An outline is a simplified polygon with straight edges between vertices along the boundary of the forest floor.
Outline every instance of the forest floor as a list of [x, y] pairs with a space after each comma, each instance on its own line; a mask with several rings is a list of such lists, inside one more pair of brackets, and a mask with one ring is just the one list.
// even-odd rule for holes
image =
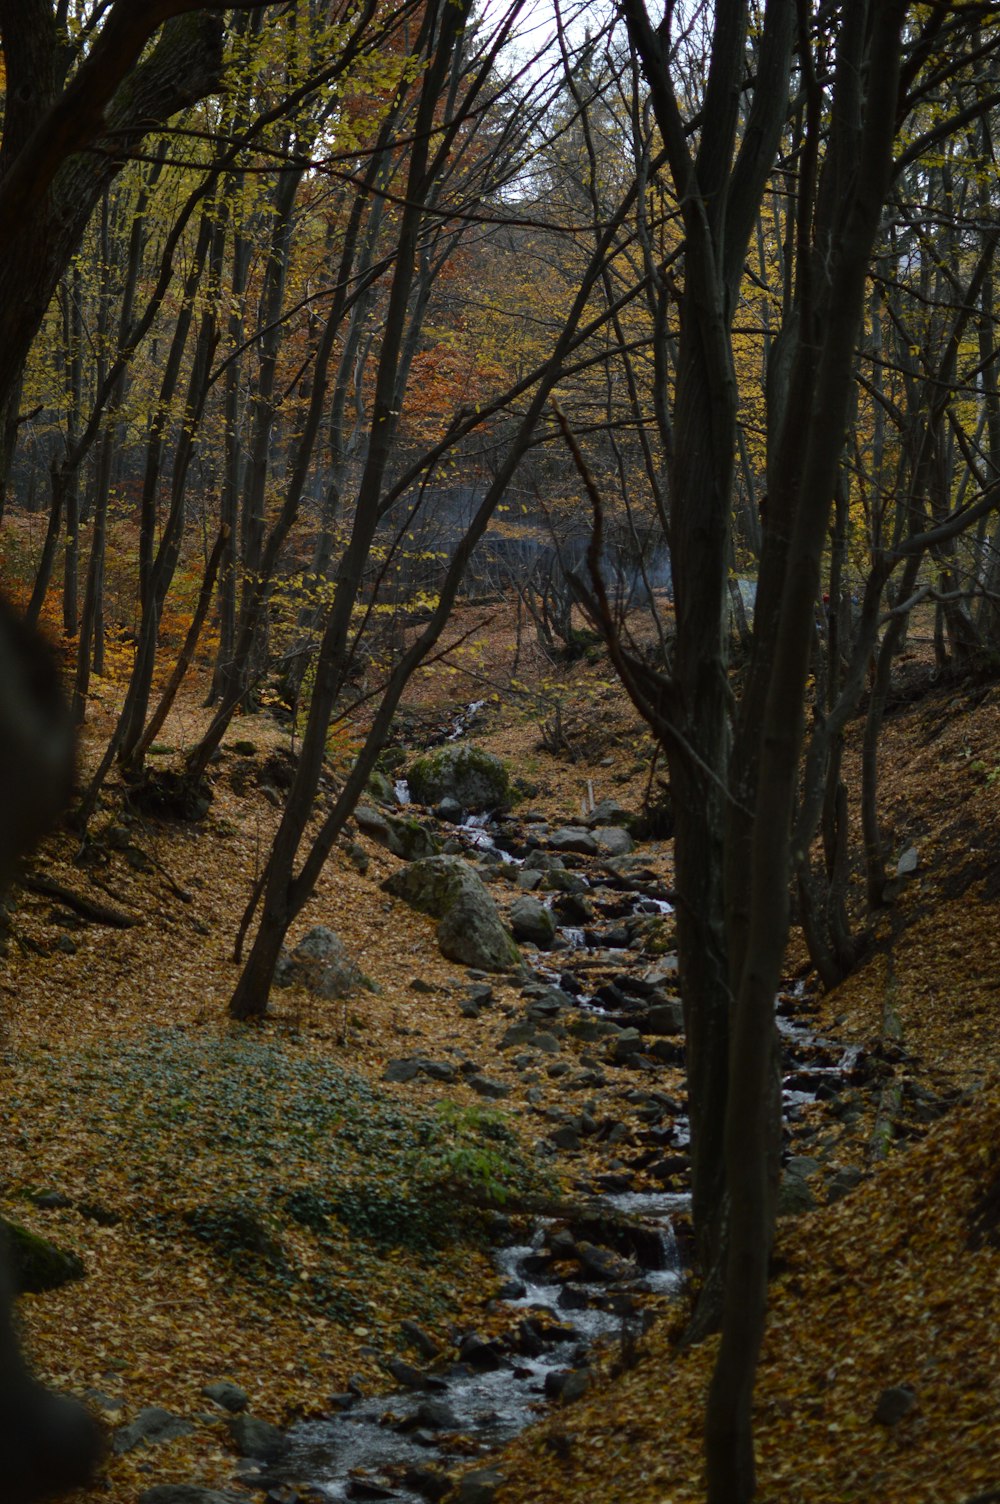
[[[455, 1201], [455, 1183], [467, 1167], [513, 1194], [567, 1195], [582, 1161], [538, 1164], [535, 1139], [554, 1079], [531, 1098], [496, 1046], [518, 989], [500, 978], [493, 1010], [474, 1019], [457, 1008], [468, 979], [438, 952], [431, 922], [387, 897], [379, 884], [400, 863], [364, 836], [336, 851], [294, 933], [329, 923], [380, 990], [328, 1004], [297, 988], [274, 993], [270, 1018], [258, 1028], [228, 1020], [234, 934], [275, 827], [289, 736], [268, 713], [236, 722], [213, 772], [213, 804], [203, 821], [181, 824], [126, 810], [111, 796], [96, 819], [86, 863], [69, 835], [55, 835], [31, 863], [32, 873], [127, 915], [127, 927], [89, 922], [61, 896], [27, 884], [12, 894], [1, 974], [4, 1114], [0, 1126], [0, 1214], [80, 1256], [87, 1277], [20, 1300], [27, 1345], [44, 1381], [84, 1398], [111, 1432], [153, 1405], [191, 1422], [187, 1435], [111, 1455], [94, 1487], [68, 1496], [76, 1504], [130, 1504], [157, 1482], [232, 1488], [235, 1460], [223, 1416], [201, 1394], [211, 1381], [229, 1380], [246, 1390], [254, 1414], [278, 1424], [322, 1411], [352, 1380], [371, 1393], [392, 1387], [385, 1362], [404, 1353], [407, 1319], [450, 1349], [456, 1329], [488, 1334], [508, 1319], [491, 1299], [499, 1282], [480, 1223]], [[1000, 683], [932, 685], [898, 699], [886, 724], [881, 779], [885, 834], [895, 857], [915, 845], [918, 866], [873, 925], [866, 957], [850, 980], [828, 995], [811, 987], [800, 943], [792, 943], [788, 976], [805, 982], [815, 1032], [864, 1051], [887, 1091], [859, 1094], [848, 1123], [814, 1103], [804, 1125], [817, 1152], [863, 1173], [850, 1195], [780, 1223], [756, 1410], [761, 1501], [959, 1504], [1000, 1495], [1000, 1080]], [[498, 1504], [698, 1500], [702, 1495], [701, 1424], [715, 1341], [685, 1351], [676, 1345], [684, 1311], [665, 1312], [634, 1349], [607, 1348], [583, 1397], [555, 1408], [490, 1461], [505, 1478]], [[600, 664], [521, 672], [531, 687], [511, 693], [501, 671], [513, 645], [489, 623], [455, 671], [442, 667], [416, 684], [401, 723], [414, 742], [459, 705], [485, 700], [473, 739], [501, 755], [531, 787], [530, 805], [554, 823], [573, 821], [588, 802], [610, 796], [637, 810], [655, 777], [649, 740]], [[416, 1047], [428, 1057], [471, 1060], [509, 1085], [501, 1129], [462, 1079], [385, 1084], [385, 1063]], [[168, 721], [155, 764], [194, 740], [205, 716], [193, 685]], [[100, 752], [121, 686], [100, 680], [81, 756]], [[873, 1418], [883, 1390], [910, 1388], [907, 1414], [889, 1426]], [[606, 1094], [618, 1116], [628, 1114], [630, 1071], [620, 1071]], [[670, 842], [643, 846], [648, 867], [670, 881]], [[880, 1159], [875, 1119], [891, 1104], [890, 1152]], [[663, 1066], [663, 1090], [682, 1091], [679, 1070]]]

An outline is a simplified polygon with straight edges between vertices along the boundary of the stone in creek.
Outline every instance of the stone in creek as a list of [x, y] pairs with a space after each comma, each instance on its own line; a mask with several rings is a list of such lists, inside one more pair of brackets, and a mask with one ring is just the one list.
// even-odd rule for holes
[[635, 843], [631, 835], [624, 827], [610, 826], [597, 831], [595, 838], [599, 853], [603, 856], [613, 858], [629, 854], [635, 849]]
[[590, 1373], [586, 1368], [567, 1372], [551, 1371], [545, 1377], [544, 1390], [546, 1397], [557, 1400], [561, 1403], [569, 1403], [580, 1398], [589, 1389]]
[[537, 888], [542, 881], [543, 873], [539, 870], [522, 870], [518, 872], [515, 880], [518, 888], [530, 892]]
[[400, 1423], [398, 1430], [409, 1430], [420, 1428], [432, 1430], [459, 1430], [460, 1423], [454, 1411], [446, 1402], [439, 1400], [425, 1400], [420, 1403], [413, 1414]]
[[582, 827], [562, 827], [550, 833], [548, 842], [551, 850], [596, 857], [599, 849], [597, 839], [590, 831]]
[[515, 940], [533, 943], [543, 949], [549, 948], [555, 938], [556, 929], [555, 920], [551, 911], [538, 900], [530, 896], [524, 896], [515, 900], [510, 909], [510, 924]]
[[239, 1414], [230, 1418], [229, 1425], [230, 1434], [237, 1452], [242, 1457], [268, 1463], [277, 1462], [290, 1451], [290, 1442], [283, 1432], [269, 1423], [247, 1414]]
[[497, 1344], [492, 1341], [487, 1341], [475, 1334], [470, 1334], [461, 1341], [458, 1351], [459, 1360], [479, 1372], [489, 1372], [499, 1370], [503, 1365], [503, 1360]]
[[138, 1504], [246, 1504], [246, 1495], [243, 1491], [238, 1494], [190, 1485], [167, 1484], [155, 1486], [146, 1490], [138, 1496]]
[[504, 1482], [504, 1475], [493, 1469], [475, 1469], [464, 1475], [458, 1485], [456, 1496], [456, 1504], [492, 1504], [498, 1491]]
[[565, 926], [581, 927], [591, 922], [594, 917], [593, 905], [577, 893], [559, 893], [553, 901], [553, 909]]

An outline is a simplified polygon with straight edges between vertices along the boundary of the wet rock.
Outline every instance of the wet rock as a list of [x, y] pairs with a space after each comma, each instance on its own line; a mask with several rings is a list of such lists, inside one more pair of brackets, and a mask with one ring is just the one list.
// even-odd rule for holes
[[246, 1504], [246, 1495], [189, 1485], [168, 1484], [155, 1486], [143, 1491], [138, 1497], [137, 1504]]
[[910, 1386], [905, 1384], [886, 1388], [879, 1397], [873, 1416], [875, 1422], [887, 1427], [893, 1427], [897, 1425], [917, 1408], [918, 1402], [915, 1390]]
[[232, 1382], [225, 1380], [211, 1382], [203, 1387], [201, 1393], [225, 1410], [231, 1413], [238, 1413], [246, 1409], [249, 1403], [249, 1397], [244, 1390]]
[[501, 922], [491, 895], [468, 863], [456, 857], [438, 856], [414, 862], [395, 873], [382, 885], [385, 891], [404, 900], [413, 907], [440, 920], [437, 935], [439, 947], [447, 958], [490, 972], [505, 970], [520, 963], [520, 952]]
[[508, 806], [511, 793], [509, 774], [501, 759], [477, 746], [465, 744], [460, 746], [443, 746], [416, 760], [409, 768], [407, 774], [411, 795], [417, 803], [434, 805], [450, 798], [469, 811], [495, 810]]
[[461, 824], [465, 816], [465, 811], [459, 801], [453, 797], [447, 796], [436, 805], [434, 810], [435, 816], [443, 822], [454, 824]]
[[420, 1496], [433, 1502], [443, 1499], [453, 1486], [453, 1480], [449, 1475], [431, 1468], [415, 1467], [407, 1470], [403, 1480], [405, 1485]]
[[336, 1000], [352, 996], [362, 989], [377, 991], [376, 987], [349, 956], [340, 937], [326, 926], [313, 926], [290, 953], [283, 949], [275, 970], [275, 984], [282, 988], [298, 983], [325, 1000]]
[[515, 900], [510, 909], [510, 923], [515, 940], [526, 941], [545, 949], [549, 948], [555, 938], [556, 928], [555, 921], [550, 910], [538, 900], [528, 895]]
[[432, 1430], [456, 1430], [460, 1428], [460, 1423], [454, 1411], [446, 1402], [439, 1400], [424, 1400], [417, 1408], [412, 1419], [415, 1425]]
[[504, 1475], [493, 1469], [475, 1469], [464, 1475], [459, 1482], [456, 1493], [456, 1504], [492, 1504], [498, 1491], [504, 1482]]
[[196, 1430], [192, 1423], [160, 1407], [147, 1407], [140, 1411], [131, 1423], [118, 1429], [112, 1437], [111, 1450], [117, 1456], [133, 1451], [141, 1445], [157, 1445], [179, 1437], [191, 1435]]
[[612, 1281], [622, 1278], [627, 1271], [618, 1255], [609, 1249], [603, 1248], [581, 1239], [576, 1245], [576, 1256], [585, 1274], [591, 1278], [603, 1281]]
[[524, 1282], [520, 1280], [508, 1280], [497, 1290], [497, 1299], [506, 1302], [512, 1302], [520, 1300], [526, 1296], [527, 1288]]
[[591, 1375], [588, 1369], [565, 1371], [550, 1371], [545, 1377], [544, 1390], [546, 1397], [564, 1403], [569, 1403], [582, 1397], [589, 1387]]
[[238, 1454], [242, 1457], [268, 1463], [277, 1462], [290, 1451], [290, 1443], [286, 1435], [276, 1427], [265, 1421], [244, 1413], [232, 1417], [229, 1422], [229, 1431]]
[[400, 1358], [392, 1357], [385, 1361], [386, 1370], [394, 1380], [406, 1388], [417, 1389], [423, 1388], [425, 1383], [425, 1374], [413, 1365]]
[[476, 1334], [469, 1334], [462, 1341], [458, 1350], [459, 1359], [477, 1372], [489, 1372], [499, 1370], [503, 1365], [502, 1354], [496, 1341], [487, 1341]]

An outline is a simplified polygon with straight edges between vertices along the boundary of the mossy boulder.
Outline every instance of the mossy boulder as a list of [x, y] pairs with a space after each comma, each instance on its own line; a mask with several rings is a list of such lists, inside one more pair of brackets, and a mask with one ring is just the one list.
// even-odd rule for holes
[[468, 811], [496, 810], [507, 807], [511, 800], [511, 781], [506, 767], [501, 759], [479, 747], [468, 744], [454, 745], [448, 744], [418, 758], [406, 772], [412, 799], [421, 804], [434, 805], [451, 798]]
[[67, 1283], [85, 1277], [85, 1267], [77, 1255], [63, 1250], [45, 1239], [12, 1222], [0, 1220], [0, 1242], [5, 1243], [15, 1290], [19, 1293], [39, 1293], [57, 1288]]
[[503, 971], [521, 963], [520, 951], [501, 921], [493, 899], [480, 879], [468, 864], [458, 857], [441, 855], [416, 861], [396, 872], [383, 885], [384, 890], [422, 912], [440, 920], [436, 936], [442, 953], [448, 959], [489, 971]]

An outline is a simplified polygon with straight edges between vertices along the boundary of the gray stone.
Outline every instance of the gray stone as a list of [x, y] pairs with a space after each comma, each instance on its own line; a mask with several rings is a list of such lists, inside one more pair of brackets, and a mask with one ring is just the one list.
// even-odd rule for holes
[[799, 1166], [790, 1161], [783, 1170], [778, 1195], [778, 1214], [784, 1216], [800, 1215], [815, 1208], [817, 1203], [806, 1172]]
[[635, 849], [635, 843], [631, 835], [624, 827], [615, 826], [597, 829], [595, 836], [598, 850], [603, 856], [612, 857], [617, 857], [629, 854]]
[[595, 836], [588, 830], [583, 827], [562, 827], [550, 833], [548, 840], [552, 850], [591, 856], [597, 855], [599, 848]]
[[410, 1419], [412, 1424], [432, 1430], [459, 1430], [460, 1423], [454, 1411], [445, 1401], [430, 1399], [421, 1402]]
[[436, 1341], [416, 1322], [408, 1318], [400, 1322], [400, 1331], [408, 1343], [417, 1350], [426, 1361], [431, 1361], [436, 1358], [440, 1350]]
[[220, 1380], [205, 1385], [201, 1391], [203, 1395], [231, 1413], [237, 1413], [246, 1409], [249, 1403], [249, 1397], [243, 1389], [230, 1381]]
[[85, 1276], [85, 1266], [77, 1255], [59, 1248], [48, 1240], [23, 1228], [20, 1224], [0, 1219], [0, 1249], [6, 1249], [15, 1289], [20, 1293], [43, 1293]]
[[679, 1035], [684, 1033], [684, 1020], [681, 1000], [673, 998], [653, 1005], [643, 1015], [643, 1029], [650, 1034], [661, 1036]]
[[462, 1341], [459, 1347], [459, 1359], [478, 1372], [490, 1372], [499, 1370], [503, 1365], [499, 1348], [495, 1341], [487, 1341], [475, 1334], [469, 1334]]
[[892, 1427], [897, 1425], [917, 1408], [918, 1402], [916, 1393], [910, 1385], [899, 1385], [886, 1388], [879, 1397], [873, 1416], [874, 1421], [886, 1427]]
[[246, 1495], [189, 1485], [168, 1484], [155, 1486], [142, 1492], [138, 1498], [138, 1504], [246, 1504]]
[[541, 885], [542, 891], [576, 894], [582, 894], [587, 891], [586, 884], [580, 875], [560, 867], [551, 869], [543, 874]]
[[535, 1025], [529, 1021], [522, 1021], [510, 1026], [505, 1032], [500, 1041], [498, 1046], [501, 1051], [520, 1045], [533, 1043], [538, 1032]]
[[231, 1417], [229, 1424], [230, 1434], [237, 1451], [241, 1457], [269, 1463], [278, 1461], [290, 1451], [290, 1442], [281, 1430], [267, 1422], [244, 1413]]
[[555, 938], [556, 930], [555, 920], [550, 910], [539, 900], [530, 896], [524, 896], [515, 900], [510, 909], [510, 924], [515, 940], [531, 942], [541, 948], [548, 949]]
[[467, 743], [440, 747], [416, 760], [408, 769], [407, 776], [412, 797], [418, 804], [436, 805], [449, 797], [469, 811], [495, 810], [506, 807], [510, 803], [511, 792], [509, 775], [502, 760], [479, 747]]
[[599, 827], [626, 826], [635, 819], [615, 798], [611, 797], [600, 801], [586, 817], [586, 824], [592, 828]]
[[919, 864], [919, 857], [917, 848], [911, 845], [901, 855], [897, 863], [896, 872], [897, 877], [910, 875], [916, 871]]
[[443, 798], [435, 808], [434, 812], [437, 818], [447, 823], [460, 824], [464, 815], [463, 808], [456, 798], [450, 797]]
[[532, 869], [520, 869], [516, 877], [516, 886], [523, 891], [530, 892], [536, 889], [542, 881], [543, 875], [542, 870]]
[[478, 1074], [466, 1077], [467, 1085], [479, 1095], [487, 1099], [498, 1100], [510, 1095], [511, 1088], [507, 1085], [494, 1079]]
[[848, 1194], [865, 1179], [864, 1172], [856, 1167], [846, 1166], [835, 1170], [828, 1181], [827, 1190], [827, 1198], [830, 1203], [836, 1202]]
[[114, 1455], [121, 1455], [129, 1452], [141, 1445], [161, 1444], [172, 1439], [192, 1434], [195, 1429], [192, 1423], [159, 1407], [147, 1407], [140, 1411], [131, 1423], [118, 1429], [113, 1436], [111, 1445]]
[[440, 844], [428, 830], [415, 818], [391, 816], [364, 806], [359, 806], [355, 811], [355, 818], [360, 828], [364, 833], [384, 846], [393, 854], [408, 862], [436, 855], [440, 849]]
[[388, 1082], [403, 1084], [415, 1079], [421, 1072], [420, 1061], [412, 1056], [407, 1058], [390, 1061], [383, 1072], [382, 1079]]
[[382, 885], [385, 891], [405, 901], [415, 908], [440, 920], [437, 933], [439, 947], [446, 958], [490, 972], [502, 971], [520, 963], [520, 952], [501, 922], [494, 901], [484, 885], [467, 862], [453, 856], [438, 856], [414, 862], [395, 873]]
[[643, 1052], [643, 1039], [638, 1030], [632, 1027], [623, 1029], [609, 1045], [608, 1054], [611, 1061], [618, 1064], [624, 1063]]
[[486, 1468], [473, 1470], [462, 1477], [458, 1485], [456, 1496], [457, 1504], [493, 1504], [497, 1492], [504, 1482], [504, 1475], [493, 1469]]
[[586, 1368], [567, 1372], [551, 1371], [546, 1375], [544, 1388], [546, 1396], [562, 1403], [570, 1403], [582, 1397], [590, 1386], [590, 1372]]
[[324, 1000], [336, 1000], [353, 995], [363, 989], [377, 991], [376, 987], [349, 956], [340, 937], [326, 926], [313, 926], [290, 953], [283, 949], [275, 970], [275, 984], [282, 987], [300, 984]]
[[554, 867], [563, 867], [562, 859], [537, 848], [529, 851], [523, 862], [522, 871], [543, 873]]

